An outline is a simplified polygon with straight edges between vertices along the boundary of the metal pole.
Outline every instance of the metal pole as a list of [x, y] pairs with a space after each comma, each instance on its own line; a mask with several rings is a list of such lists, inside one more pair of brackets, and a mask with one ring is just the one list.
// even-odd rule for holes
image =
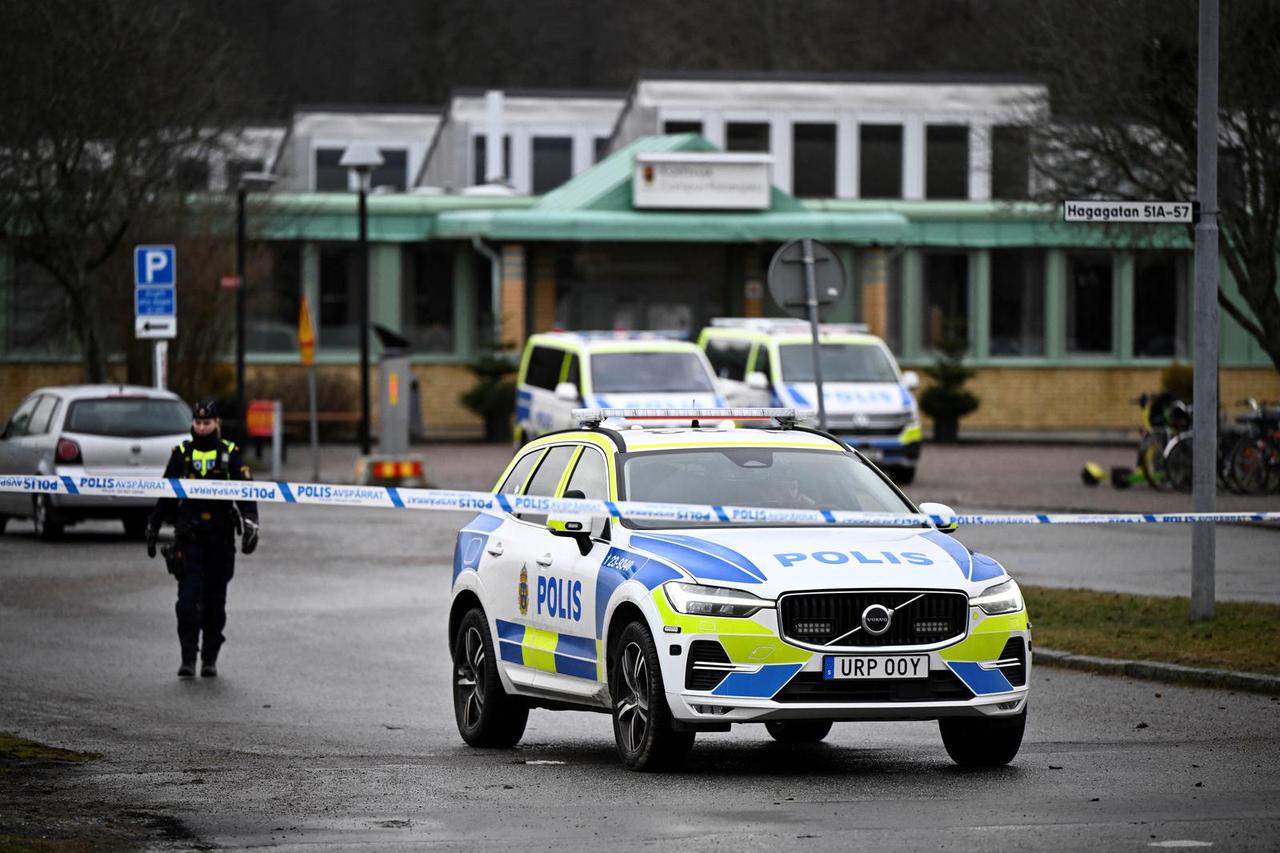
[[318, 439], [318, 425], [316, 395], [316, 370], [314, 364], [308, 366], [309, 411], [310, 438], [312, 461], [312, 482], [318, 482], [320, 478], [320, 469]]
[[367, 169], [359, 169], [360, 184], [358, 205], [359, 235], [359, 273], [360, 279], [358, 320], [359, 324], [361, 414], [360, 433], [361, 454], [367, 456], [370, 452], [370, 405], [369, 370], [369, 298], [366, 193], [366, 181]]
[[246, 313], [245, 300], [246, 278], [246, 217], [245, 213], [246, 199], [246, 190], [242, 184], [237, 190], [236, 249], [236, 271], [240, 285], [236, 288], [235, 303], [236, 318], [235, 324], [236, 378], [235, 390], [236, 400], [236, 414], [239, 432], [238, 436], [242, 441], [246, 434], [245, 373], [245, 337]]
[[277, 399], [272, 401], [271, 463], [272, 479], [279, 481], [282, 477], [282, 456], [283, 446], [282, 425], [283, 409], [281, 400]]
[[824, 391], [820, 360], [819, 320], [814, 267], [815, 263], [812, 239], [802, 239], [803, 261], [805, 274], [806, 296], [813, 343], [812, 350], [818, 412], [819, 428], [824, 430], [828, 427], [825, 412]]
[[[1219, 0], [1199, 0], [1198, 131], [1197, 190], [1200, 213], [1195, 229], [1195, 257], [1196, 269], [1193, 438], [1193, 507], [1196, 512], [1213, 512], [1216, 498], [1218, 411], [1218, 226], [1217, 221], [1218, 49]], [[1192, 549], [1191, 619], [1195, 620], [1213, 618], [1215, 607], [1215, 526], [1203, 523], [1192, 526]]]
[[168, 339], [158, 339], [154, 341], [153, 358], [153, 374], [154, 388], [161, 390], [165, 390], [167, 383]]

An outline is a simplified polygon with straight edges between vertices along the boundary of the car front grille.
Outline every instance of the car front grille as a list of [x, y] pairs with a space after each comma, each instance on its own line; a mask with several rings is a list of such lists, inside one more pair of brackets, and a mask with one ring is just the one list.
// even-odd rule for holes
[[[962, 637], [967, 631], [968, 596], [961, 592], [890, 590], [861, 590], [789, 593], [779, 597], [778, 606], [782, 637], [791, 643], [813, 648], [830, 649], [936, 645]], [[876, 603], [893, 611], [888, 630], [879, 636], [871, 634], [861, 624], [863, 612]]]
[[732, 670], [730, 660], [720, 643], [714, 641], [698, 640], [690, 643], [686, 668], [686, 689], [695, 690], [711, 690], [717, 687]]
[[821, 672], [801, 672], [773, 697], [777, 703], [845, 703], [967, 701], [975, 696], [952, 671], [930, 671], [929, 679], [877, 679], [871, 680], [825, 679]]
[[887, 414], [840, 415], [828, 415], [827, 422], [828, 431], [857, 435], [896, 435], [911, 422], [911, 414], [889, 413]]

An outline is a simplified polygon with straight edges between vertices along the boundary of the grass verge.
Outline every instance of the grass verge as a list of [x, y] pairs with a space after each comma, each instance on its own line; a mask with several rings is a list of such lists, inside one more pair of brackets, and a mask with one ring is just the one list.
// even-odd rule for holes
[[59, 762], [82, 763], [95, 760], [101, 756], [96, 754], [71, 751], [49, 746], [17, 737], [7, 733], [0, 732], [0, 764], [12, 763], [16, 761], [25, 762]]
[[1191, 622], [1189, 598], [1144, 596], [1084, 590], [1023, 586], [1036, 645], [1077, 654], [1120, 659], [1155, 661], [1244, 672], [1280, 674], [1280, 605], [1259, 603], [1218, 602], [1213, 620]]

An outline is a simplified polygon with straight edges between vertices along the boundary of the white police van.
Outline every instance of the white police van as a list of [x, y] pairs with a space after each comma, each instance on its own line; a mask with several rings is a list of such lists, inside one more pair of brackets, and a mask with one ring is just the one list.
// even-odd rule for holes
[[[472, 746], [509, 747], [521, 740], [531, 708], [594, 710], [612, 714], [617, 752], [629, 769], [660, 769], [681, 763], [699, 731], [726, 731], [734, 724], [761, 723], [780, 742], [812, 742], [824, 739], [834, 722], [857, 720], [938, 720], [945, 749], [960, 765], [993, 766], [1011, 762], [1020, 747], [1027, 711], [1031, 642], [1029, 621], [1019, 588], [997, 561], [970, 551], [933, 523], [903, 519], [910, 526], [781, 525], [778, 510], [851, 511], [916, 515], [917, 509], [877, 468], [829, 434], [797, 426], [791, 409], [582, 412], [582, 428], [541, 436], [517, 452], [495, 487], [497, 507], [513, 509], [510, 496], [582, 498], [603, 502], [601, 515], [516, 511], [479, 513], [460, 530], [455, 547], [448, 640], [454, 666], [452, 690], [459, 733]], [[711, 505], [684, 521], [654, 521], [621, 513], [615, 501]], [[737, 429], [729, 418], [774, 417], [777, 428]], [[686, 417], [680, 427], [643, 427], [629, 418]], [[920, 511], [943, 520], [955, 514], [940, 504], [921, 504]], [[733, 521], [731, 510], [752, 521]]]
[[[899, 484], [911, 484], [920, 456], [922, 433], [918, 407], [912, 392], [920, 383], [914, 371], [901, 372], [889, 348], [861, 324], [826, 323], [819, 326], [820, 353], [827, 429], [877, 463]], [[809, 324], [791, 319], [747, 318], [715, 318], [698, 338], [719, 378], [729, 406], [786, 406], [814, 410], [817, 404], [812, 351], [812, 336]]]
[[542, 434], [576, 426], [572, 411], [580, 406], [636, 408], [705, 407], [725, 405], [708, 362], [698, 346], [661, 332], [554, 332], [531, 335], [522, 356], [517, 382], [515, 443], [517, 447]]

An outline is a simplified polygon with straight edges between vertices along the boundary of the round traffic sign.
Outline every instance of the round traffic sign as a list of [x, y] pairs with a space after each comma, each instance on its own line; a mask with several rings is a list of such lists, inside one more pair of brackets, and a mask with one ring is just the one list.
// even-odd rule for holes
[[793, 316], [808, 319], [805, 252], [806, 242], [811, 247], [816, 300], [819, 306], [829, 305], [839, 300], [846, 286], [845, 271], [838, 255], [827, 245], [816, 240], [794, 240], [783, 245], [773, 256], [768, 271], [768, 282], [771, 295], [778, 305]]

